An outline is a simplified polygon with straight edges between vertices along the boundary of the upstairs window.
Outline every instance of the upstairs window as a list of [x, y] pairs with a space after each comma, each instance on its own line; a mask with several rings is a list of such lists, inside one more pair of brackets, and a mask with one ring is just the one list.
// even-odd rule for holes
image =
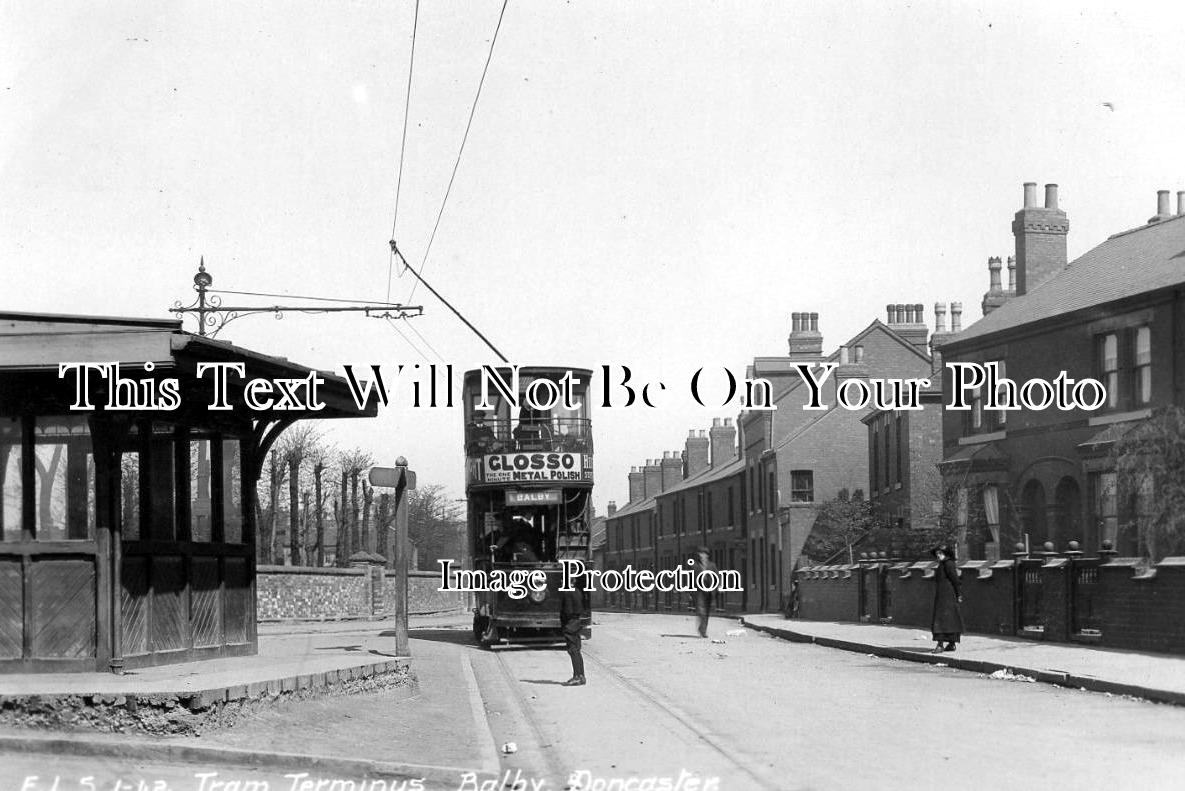
[[1096, 344], [1096, 367], [1099, 373], [1099, 380], [1103, 385], [1107, 393], [1106, 407], [1111, 408], [1117, 407], [1119, 402], [1119, 391], [1118, 336], [1114, 333], [1109, 333], [1098, 337]]
[[1151, 366], [1151, 336], [1150, 327], [1143, 326], [1136, 329], [1134, 341], [1133, 390], [1134, 402], [1138, 405], [1148, 404], [1151, 400], [1152, 371]]
[[814, 501], [813, 471], [807, 470], [791, 471], [791, 502], [800, 503], [809, 503]]

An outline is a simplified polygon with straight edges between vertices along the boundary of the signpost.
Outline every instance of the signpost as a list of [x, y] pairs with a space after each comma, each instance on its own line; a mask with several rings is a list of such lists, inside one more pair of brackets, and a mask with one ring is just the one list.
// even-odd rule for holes
[[408, 641], [408, 596], [409, 556], [407, 491], [416, 488], [416, 473], [407, 469], [407, 460], [401, 456], [396, 459], [395, 468], [372, 467], [367, 475], [372, 487], [395, 488], [395, 560], [396, 582], [395, 612], [396, 654], [400, 656], [410, 656]]

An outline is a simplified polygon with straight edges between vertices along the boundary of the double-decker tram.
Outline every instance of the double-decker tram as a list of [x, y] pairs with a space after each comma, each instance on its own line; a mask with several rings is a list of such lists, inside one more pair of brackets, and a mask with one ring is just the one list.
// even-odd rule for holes
[[[541, 571], [546, 584], [535, 584], [531, 590], [491, 590], [475, 592], [473, 629], [474, 639], [487, 646], [510, 642], [554, 642], [562, 639], [558, 590], [561, 583], [562, 559], [576, 559], [591, 567], [590, 548], [591, 494], [593, 483], [593, 452], [588, 399], [590, 370], [553, 367], [487, 367], [466, 372], [462, 383], [465, 431], [468, 550], [475, 578], [505, 578], [517, 571], [520, 578], [532, 571]], [[586, 630], [592, 621], [586, 614]]]

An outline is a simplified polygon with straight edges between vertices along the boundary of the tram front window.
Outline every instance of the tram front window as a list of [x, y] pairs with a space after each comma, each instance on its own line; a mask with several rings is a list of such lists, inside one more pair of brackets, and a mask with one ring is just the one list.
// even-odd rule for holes
[[554, 560], [555, 546], [554, 537], [547, 535], [547, 525], [555, 524], [542, 509], [523, 509], [509, 514], [501, 535], [493, 546], [494, 561], [505, 563], [533, 563]]

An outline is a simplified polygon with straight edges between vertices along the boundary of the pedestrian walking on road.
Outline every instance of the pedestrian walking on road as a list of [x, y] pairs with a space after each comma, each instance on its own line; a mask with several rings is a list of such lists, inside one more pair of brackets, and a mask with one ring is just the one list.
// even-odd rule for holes
[[704, 571], [718, 572], [717, 566], [709, 559], [709, 549], [705, 546], [699, 546], [696, 551], [696, 557], [692, 561], [697, 590], [694, 595], [694, 602], [697, 619], [697, 626], [699, 635], [704, 638], [708, 637], [707, 630], [714, 595], [716, 591], [714, 586], [709, 585], [707, 580], [702, 579], [700, 575]]
[[583, 626], [582, 619], [585, 614], [583, 575], [572, 580], [573, 591], [560, 591], [560, 620], [567, 651], [571, 661], [573, 675], [568, 681], [563, 682], [563, 686], [576, 686], [586, 684], [584, 665], [581, 650], [581, 633]]
[[931, 553], [939, 562], [934, 574], [935, 584], [935, 593], [932, 620], [932, 635], [936, 644], [932, 652], [954, 651], [963, 631], [963, 623], [959, 606], [962, 600], [958, 571], [953, 551], [948, 545], [933, 549]]

